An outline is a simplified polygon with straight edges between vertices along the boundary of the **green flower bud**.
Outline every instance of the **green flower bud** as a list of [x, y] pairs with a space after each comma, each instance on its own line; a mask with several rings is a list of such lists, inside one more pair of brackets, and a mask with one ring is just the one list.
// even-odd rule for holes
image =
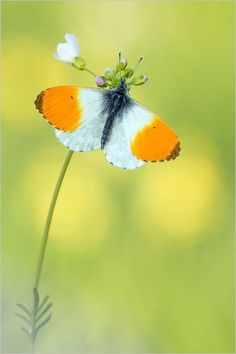
[[123, 60], [122, 58], [116, 68], [116, 72], [118, 72], [126, 68], [126, 67], [128, 63], [127, 58], [123, 58]]
[[106, 70], [105, 68], [104, 75], [107, 80], [111, 80], [112, 81], [115, 77], [115, 70], [112, 68], [107, 68]]
[[133, 78], [133, 79], [130, 83], [131, 85], [140, 86], [138, 85], [143, 85], [148, 79], [149, 78], [145, 75], [143, 75]]
[[126, 68], [124, 71], [124, 72], [123, 76], [127, 78], [130, 78], [133, 74], [134, 73], [133, 69], [129, 68]]
[[74, 63], [73, 61], [72, 65], [80, 70], [84, 70], [86, 66], [85, 60], [81, 57], [75, 57], [74, 59]]

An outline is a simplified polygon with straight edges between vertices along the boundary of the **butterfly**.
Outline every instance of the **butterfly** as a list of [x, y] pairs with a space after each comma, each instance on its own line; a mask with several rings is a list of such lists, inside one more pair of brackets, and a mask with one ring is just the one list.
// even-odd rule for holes
[[35, 100], [36, 107], [43, 116], [55, 129], [55, 133], [60, 142], [69, 149], [76, 152], [87, 152], [93, 150], [102, 149], [106, 158], [111, 164], [124, 169], [134, 169], [143, 165], [147, 162], [161, 162], [167, 160], [175, 159], [180, 154], [180, 142], [174, 131], [161, 119], [130, 96], [128, 87], [124, 78], [121, 78], [117, 87], [108, 89], [71, 86], [61, 86], [48, 88], [40, 93]]

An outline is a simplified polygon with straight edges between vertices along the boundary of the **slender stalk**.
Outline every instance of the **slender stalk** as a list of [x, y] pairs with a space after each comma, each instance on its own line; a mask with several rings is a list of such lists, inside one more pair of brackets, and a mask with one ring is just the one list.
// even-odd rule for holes
[[95, 77], [97, 76], [94, 72], [87, 68], [86, 66], [82, 68], [77, 66], [76, 63], [73, 63], [72, 66], [77, 69], [81, 71], [85, 71], [91, 74]]
[[34, 354], [35, 352], [35, 337], [33, 337], [31, 341], [31, 353]]
[[91, 74], [95, 77], [96, 77], [96, 74], [91, 71], [91, 70], [86, 67], [82, 70], [86, 71]]
[[58, 180], [54, 191], [49, 209], [46, 221], [40, 250], [37, 267], [35, 280], [34, 287], [37, 289], [39, 285], [42, 269], [45, 254], [48, 238], [51, 223], [58, 195], [65, 175], [68, 166], [73, 153], [73, 151], [69, 151], [64, 162], [62, 169], [58, 178]]

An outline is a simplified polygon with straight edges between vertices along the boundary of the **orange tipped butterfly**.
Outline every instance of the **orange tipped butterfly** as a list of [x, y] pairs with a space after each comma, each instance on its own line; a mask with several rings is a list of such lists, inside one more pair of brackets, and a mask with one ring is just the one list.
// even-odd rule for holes
[[[55, 133], [60, 142], [71, 150], [77, 152], [87, 152], [93, 150], [102, 149], [107, 160], [115, 166], [126, 169], [133, 169], [141, 166], [148, 162], [156, 162], [174, 159], [180, 154], [180, 141], [172, 129], [155, 114], [144, 107], [129, 95], [130, 86], [143, 84], [147, 79], [146, 75], [130, 79], [135, 69], [127, 68], [127, 59], [121, 59], [119, 52], [119, 61], [116, 69], [107, 69], [104, 76], [96, 76], [96, 82], [99, 88], [92, 88], [72, 86], [62, 86], [49, 88], [41, 92], [37, 97], [35, 101], [36, 108], [55, 129]], [[86, 70], [85, 65], [82, 69], [74, 60], [72, 65], [82, 70]], [[82, 58], [76, 58], [80, 64]]]

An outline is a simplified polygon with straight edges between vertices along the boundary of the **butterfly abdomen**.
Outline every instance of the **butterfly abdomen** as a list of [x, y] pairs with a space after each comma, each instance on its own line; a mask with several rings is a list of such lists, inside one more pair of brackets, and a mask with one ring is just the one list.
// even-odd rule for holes
[[107, 119], [102, 133], [101, 142], [101, 149], [103, 149], [104, 148], [110, 134], [110, 130], [111, 131], [115, 116], [111, 116], [110, 114]]

